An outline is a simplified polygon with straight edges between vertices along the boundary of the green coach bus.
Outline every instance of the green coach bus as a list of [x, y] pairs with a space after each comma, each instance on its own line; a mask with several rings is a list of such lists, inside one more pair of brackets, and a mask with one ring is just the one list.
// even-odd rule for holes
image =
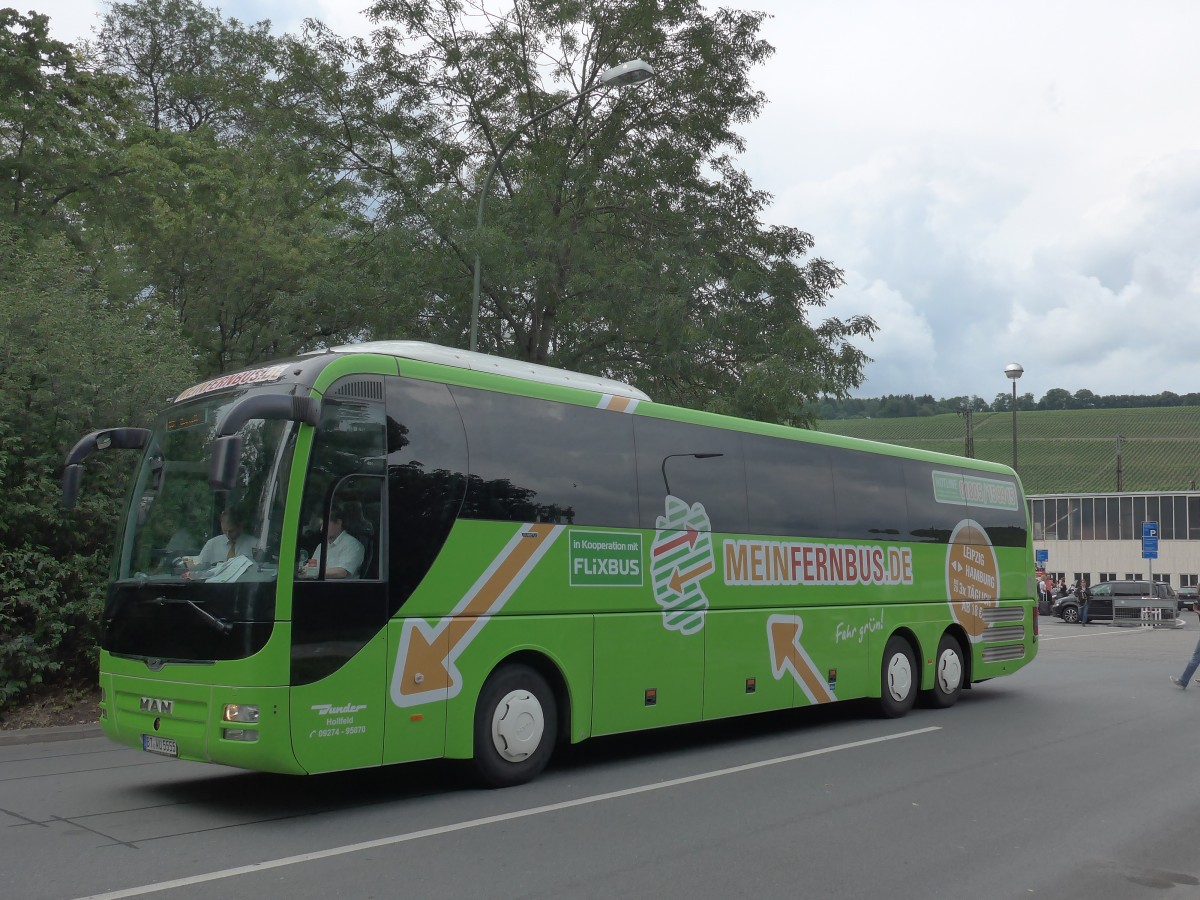
[[950, 706], [970, 684], [1017, 671], [1035, 658], [1038, 636], [1026, 507], [1018, 478], [1005, 466], [660, 405], [625, 383], [416, 342], [386, 341], [340, 347], [213, 379], [182, 392], [150, 428], [111, 428], [87, 434], [66, 458], [64, 503], [75, 503], [85, 459], [97, 450], [134, 449], [141, 453], [118, 537], [101, 629], [101, 724], [108, 737], [152, 753], [279, 773], [318, 773], [441, 757], [471, 759], [482, 782], [496, 787], [522, 783], [543, 770], [557, 742], [856, 698], [876, 698], [885, 716], [903, 716], [921, 693], [933, 706]]

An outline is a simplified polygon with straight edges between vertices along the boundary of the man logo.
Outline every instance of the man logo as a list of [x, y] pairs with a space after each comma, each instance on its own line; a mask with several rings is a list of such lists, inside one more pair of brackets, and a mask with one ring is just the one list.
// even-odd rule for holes
[[163, 715], [172, 715], [173, 709], [173, 701], [169, 700], [149, 697], [140, 697], [140, 710]]

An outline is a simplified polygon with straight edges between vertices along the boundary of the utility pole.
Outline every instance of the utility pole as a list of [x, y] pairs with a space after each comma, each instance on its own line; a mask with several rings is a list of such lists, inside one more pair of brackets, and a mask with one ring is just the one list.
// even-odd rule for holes
[[1118, 434], [1116, 438], [1116, 489], [1118, 493], [1123, 492], [1123, 477], [1122, 454], [1122, 442], [1126, 438]]
[[965, 418], [966, 431], [965, 436], [965, 445], [964, 450], [966, 458], [974, 458], [973, 422], [972, 418], [974, 410], [967, 405], [959, 409], [959, 414]]

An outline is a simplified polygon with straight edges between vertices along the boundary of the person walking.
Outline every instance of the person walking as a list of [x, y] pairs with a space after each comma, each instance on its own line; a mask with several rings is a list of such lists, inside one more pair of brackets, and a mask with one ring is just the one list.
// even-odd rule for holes
[[1088, 625], [1088, 620], [1091, 595], [1089, 587], [1089, 581], [1087, 575], [1081, 575], [1076, 584], [1076, 595], [1079, 602], [1080, 623], [1083, 627]]
[[[1190, 659], [1186, 665], [1181, 677], [1170, 676], [1170, 682], [1181, 689], [1186, 689], [1189, 682], [1200, 666], [1200, 641], [1199, 639]], [[1200, 612], [1200, 601], [1192, 605], [1193, 609]]]

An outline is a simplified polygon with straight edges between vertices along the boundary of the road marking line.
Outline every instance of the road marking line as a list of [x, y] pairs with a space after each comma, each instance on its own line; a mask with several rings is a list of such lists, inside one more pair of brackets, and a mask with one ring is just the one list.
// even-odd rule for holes
[[418, 840], [641, 794], [847, 750], [929, 733], [941, 730], [941, 726], [933, 726], [859, 741], [851, 742], [669, 780], [482, 818], [392, 836], [233, 868], [85, 897], [78, 900], [117, 900], [249, 874]]
[[1126, 636], [1149, 633], [1155, 629], [1129, 626], [1119, 626], [1114, 629], [1102, 629], [1098, 626], [1096, 632], [1056, 636], [1049, 636], [1044, 633], [1040, 635], [1040, 641], [1048, 641], [1069, 640], [1110, 636]]

